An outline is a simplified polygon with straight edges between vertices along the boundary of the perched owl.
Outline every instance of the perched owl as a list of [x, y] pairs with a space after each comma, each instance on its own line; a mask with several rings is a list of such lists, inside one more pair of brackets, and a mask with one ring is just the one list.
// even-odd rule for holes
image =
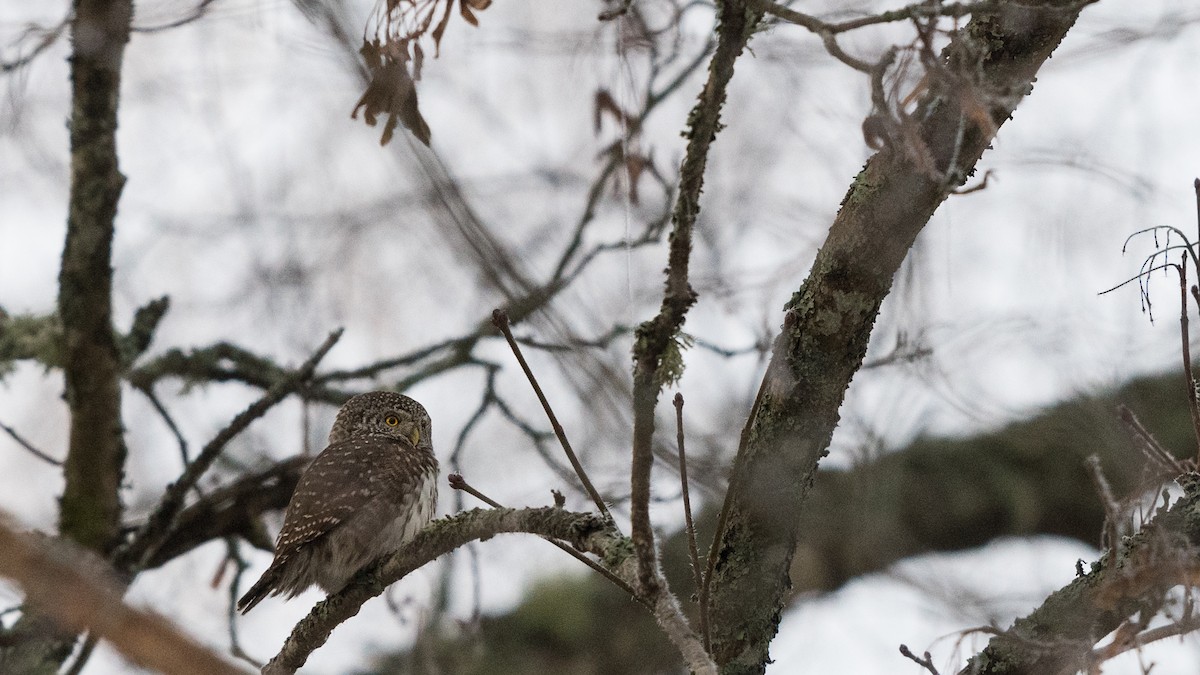
[[431, 519], [437, 502], [437, 462], [431, 447], [431, 420], [425, 409], [413, 399], [397, 393], [380, 391], [353, 396], [340, 408], [329, 436], [329, 444], [304, 471], [287, 507], [283, 527], [276, 540], [274, 560], [262, 576], [238, 602], [238, 609], [245, 614], [266, 596], [286, 593], [290, 599], [315, 583], [331, 594], [341, 590], [358, 571], [409, 542]]

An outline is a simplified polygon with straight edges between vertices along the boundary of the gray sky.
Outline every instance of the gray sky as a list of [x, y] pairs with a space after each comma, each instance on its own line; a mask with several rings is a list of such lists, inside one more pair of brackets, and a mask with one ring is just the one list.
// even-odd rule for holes
[[[416, 152], [402, 136], [381, 149], [376, 130], [348, 117], [362, 89], [338, 48], [289, 3], [222, 0], [196, 23], [168, 31], [135, 34], [126, 53], [119, 137], [122, 171], [130, 178], [120, 205], [115, 253], [116, 324], [124, 329], [137, 306], [166, 293], [173, 303], [153, 350], [228, 340], [295, 364], [336, 325], [348, 331], [325, 365], [345, 367], [400, 353], [470, 330], [500, 301], [425, 201]], [[985, 191], [948, 200], [925, 230], [877, 325], [872, 355], [885, 354], [901, 333], [935, 349], [927, 362], [861, 372], [852, 385], [829, 463], [843, 465], [873, 436], [895, 446], [920, 433], [966, 433], [998, 425], [1060, 398], [1173, 366], [1178, 362], [1176, 288], [1168, 277], [1154, 280], [1155, 324], [1142, 313], [1135, 284], [1103, 297], [1096, 293], [1134, 275], [1154, 241], [1140, 238], [1121, 256], [1123, 239], [1137, 228], [1168, 224], [1195, 231], [1193, 177], [1200, 175], [1197, 9], [1170, 2], [1106, 0], [1088, 8], [980, 166], [994, 173]], [[462, 185], [470, 204], [535, 279], [546, 277], [581, 211], [602, 150], [618, 136], [611, 118], [593, 132], [593, 94], [606, 88], [621, 105], [634, 105], [646, 87], [647, 55], [594, 20], [599, 6], [499, 0], [471, 27], [454, 17], [438, 58], [427, 61], [419, 92], [436, 150]], [[845, 190], [868, 155], [859, 126], [869, 107], [866, 80], [823, 54], [817, 40], [797, 27], [781, 26], [755, 38], [737, 70], [706, 183], [692, 277], [702, 296], [685, 329], [704, 341], [736, 350], [775, 332], [783, 303], [801, 281]], [[774, 672], [904, 672], [896, 647], [902, 641], [949, 664], [954, 642], [936, 637], [984, 622], [989, 615], [963, 599], [967, 589], [996, 606], [1004, 623], [1073, 576], [1074, 560], [1097, 554], [1072, 542], [998, 542], [978, 552], [911, 561], [790, 612], [774, 648]], [[67, 42], [62, 39], [28, 67], [6, 77], [0, 111], [0, 305], [13, 312], [52, 310], [67, 195]], [[650, 317], [658, 303], [665, 246], [614, 251], [597, 261], [556, 305], [577, 334], [588, 337]], [[689, 433], [730, 450], [761, 370], [754, 354], [725, 358], [695, 347], [679, 388], [688, 399]], [[466, 445], [462, 468], [477, 486], [505, 504], [543, 504], [559, 483], [518, 432], [492, 415]], [[208, 584], [225, 551], [214, 545], [138, 580], [131, 597], [170, 615], [207, 643], [225, 649], [224, 591]], [[622, 409], [589, 413], [569, 373], [548, 356], [531, 357], [560, 401], [559, 414], [601, 483], [618, 490], [626, 476]], [[314, 656], [311, 672], [332, 672], [409, 639], [437, 572], [432, 566], [392, 590], [416, 600], [400, 622], [379, 600], [371, 603]], [[0, 418], [51, 454], [62, 455], [65, 429], [60, 377], [26, 364], [0, 383]], [[144, 399], [129, 392], [124, 410], [131, 451], [127, 503], [135, 513], [180, 470], [173, 442]], [[576, 565], [546, 545], [504, 537], [480, 546], [484, 609], [503, 610], [538, 575]], [[33, 527], [51, 527], [61, 483], [56, 473], [0, 436], [0, 506]], [[431, 410], [443, 459], [477, 403], [482, 373], [468, 370], [422, 383], [411, 392]], [[196, 448], [255, 395], [235, 386], [170, 392], [172, 408]], [[694, 76], [650, 118], [641, 143], [668, 176], [681, 158], [683, 121], [701, 83]], [[292, 455], [302, 444], [301, 408], [288, 403], [259, 422], [231, 451], [244, 460]], [[614, 194], [603, 199], [588, 242], [616, 241], [638, 230], [662, 203], [662, 192], [646, 180], [640, 205]], [[258, 658], [268, 657], [318, 593], [288, 603], [266, 602], [241, 623], [243, 642]], [[28, 21], [53, 23], [66, 7], [0, 6], [0, 48], [9, 60]], [[526, 418], [541, 424], [540, 411], [500, 344], [483, 352], [506, 367], [500, 390]], [[1195, 672], [1200, 653], [1192, 639], [1154, 651], [1157, 674]], [[700, 8], [687, 14], [673, 73], [702, 47], [712, 18]], [[862, 58], [876, 56], [905, 30], [893, 27], [852, 34], [843, 44]], [[188, 15], [188, 2], [140, 2], [135, 25], [148, 28]], [[621, 339], [596, 359], [628, 373], [628, 339]], [[454, 611], [466, 617], [473, 603], [463, 555]], [[656, 523], [675, 528], [680, 506], [672, 501], [655, 506]], [[332, 411], [313, 408], [311, 442], [319, 443]], [[87, 672], [124, 672], [120, 660], [105, 654]], [[371, 7], [358, 1], [348, 10], [357, 31]], [[660, 467], [661, 494], [679, 491]], [[1127, 658], [1106, 672], [1137, 672]], [[0, 585], [0, 605], [16, 596]]]

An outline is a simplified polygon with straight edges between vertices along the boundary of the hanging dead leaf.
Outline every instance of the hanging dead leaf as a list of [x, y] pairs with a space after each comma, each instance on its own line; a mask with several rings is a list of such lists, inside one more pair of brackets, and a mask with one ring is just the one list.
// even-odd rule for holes
[[[384, 128], [381, 143], [389, 142], [397, 125], [401, 123], [428, 146], [431, 131], [418, 110], [415, 83], [421, 79], [426, 54], [418, 41], [430, 34], [435, 47], [435, 59], [440, 52], [440, 44], [453, 13], [455, 0], [380, 0], [366, 32], [374, 37], [374, 41], [365, 41], [361, 51], [371, 76], [370, 83], [351, 114], [356, 119], [360, 108], [368, 125], [374, 126], [379, 115], [388, 114], [389, 118]], [[489, 7], [493, 0], [459, 0], [459, 14], [468, 24], [479, 26], [475, 13]], [[443, 12], [433, 24], [440, 6]]]
[[464, 1], [460, 5], [460, 14], [467, 22], [473, 26], [478, 27], [478, 19], [474, 16], [468, 3]]
[[386, 145], [391, 139], [398, 123], [402, 123], [415, 137], [428, 146], [430, 142], [430, 130], [419, 110], [415, 84], [404, 63], [390, 60], [386, 60], [382, 67], [372, 70], [370, 83], [352, 112], [352, 118], [357, 118], [358, 111], [362, 108], [364, 119], [369, 126], [375, 126], [378, 115], [385, 114], [390, 115], [381, 136], [381, 145]]
[[453, 0], [447, 0], [447, 4], [442, 18], [431, 34], [435, 45], [435, 57], [440, 54], [440, 41], [447, 27], [452, 12], [453, 4]]

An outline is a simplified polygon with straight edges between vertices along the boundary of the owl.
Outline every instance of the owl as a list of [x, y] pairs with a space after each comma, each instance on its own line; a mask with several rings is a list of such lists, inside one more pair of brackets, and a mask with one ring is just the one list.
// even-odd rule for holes
[[436, 506], [438, 464], [431, 445], [431, 419], [421, 403], [399, 393], [379, 391], [353, 396], [339, 409], [326, 447], [303, 472], [285, 512], [283, 527], [276, 540], [274, 561], [236, 605], [244, 615], [268, 595], [285, 594], [291, 599], [315, 583], [331, 594], [341, 590], [361, 570], [407, 543], [431, 520]]

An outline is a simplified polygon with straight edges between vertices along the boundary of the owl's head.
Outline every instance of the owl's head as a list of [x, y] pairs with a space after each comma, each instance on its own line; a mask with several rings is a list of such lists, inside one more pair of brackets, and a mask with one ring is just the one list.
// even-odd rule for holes
[[377, 434], [405, 440], [422, 449], [431, 450], [431, 419], [423, 406], [412, 398], [395, 392], [377, 391], [357, 395], [349, 399], [339, 410], [329, 436], [329, 443], [333, 444], [361, 434]]

